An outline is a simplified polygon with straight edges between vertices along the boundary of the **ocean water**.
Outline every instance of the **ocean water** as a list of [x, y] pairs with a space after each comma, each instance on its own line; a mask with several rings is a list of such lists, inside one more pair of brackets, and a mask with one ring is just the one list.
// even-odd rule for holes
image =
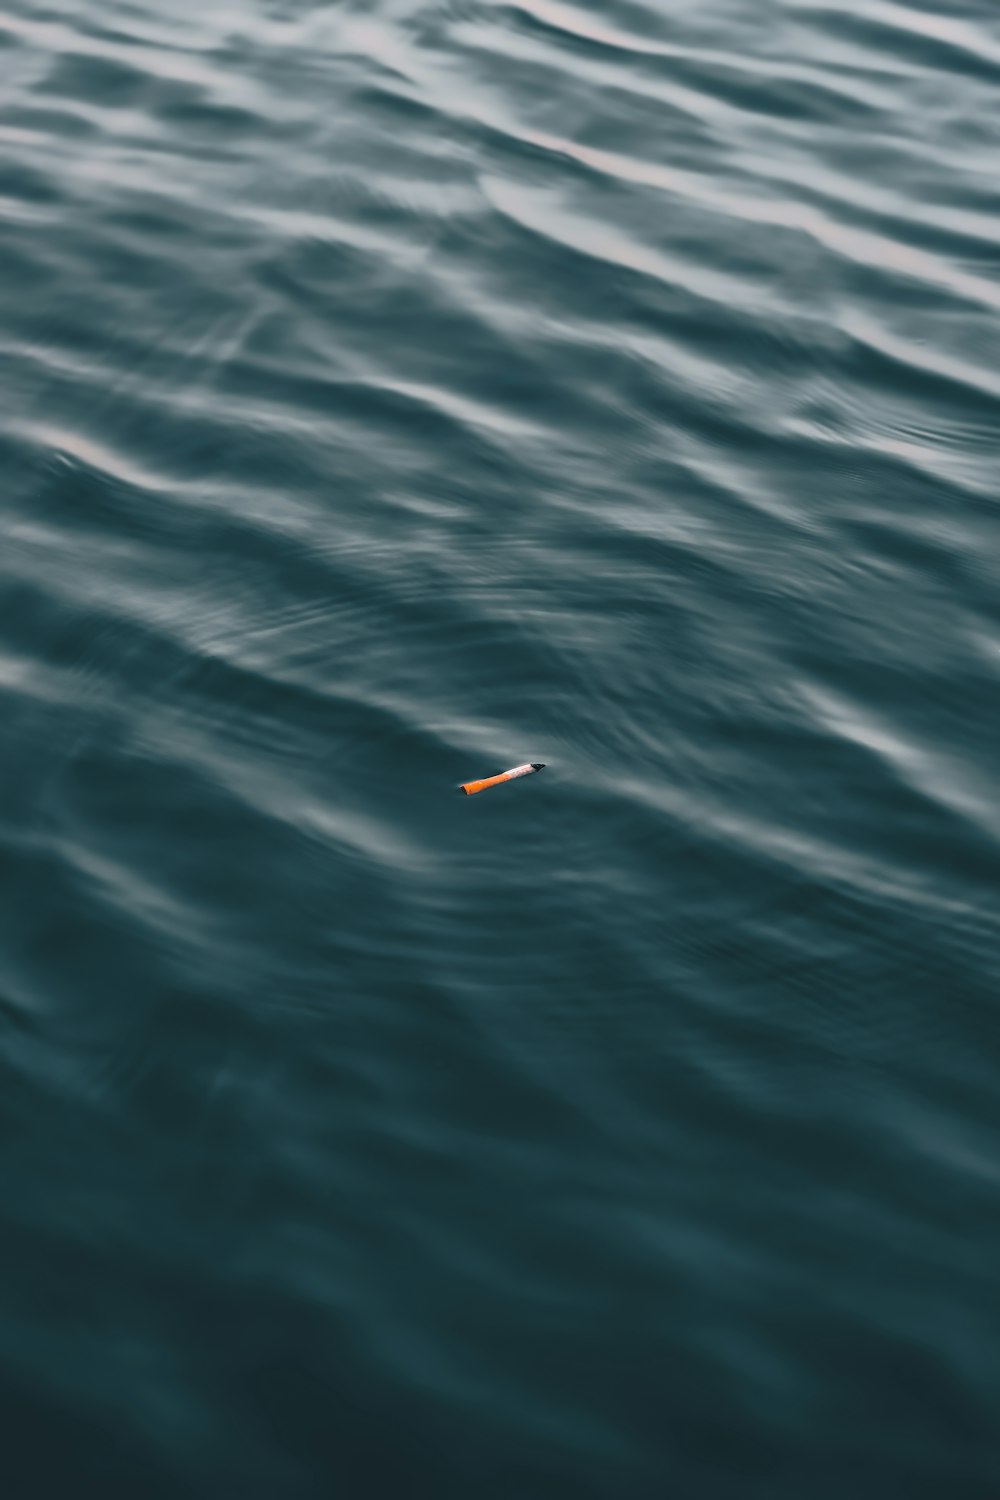
[[[368, 0], [336, 5], [297, 0], [10, 0], [0, 13], [0, 1110], [0, 1423], [4, 1500], [426, 1497], [430, 1500], [993, 1500], [1000, 1489], [1000, 1033], [998, 1025], [1000, 650], [1000, 13], [994, 0]], [[527, 759], [547, 763], [541, 775], [468, 799], [455, 786]]]

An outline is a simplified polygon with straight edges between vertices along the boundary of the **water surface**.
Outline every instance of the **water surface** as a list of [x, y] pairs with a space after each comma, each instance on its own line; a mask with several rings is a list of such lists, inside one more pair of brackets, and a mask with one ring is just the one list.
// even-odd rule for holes
[[[998, 1160], [998, 542], [1000, 33], [991, 3], [477, 0], [10, 3], [0, 14], [0, 524], [0, 1001], [2, 1397], [7, 1496], [478, 1497], [482, 1500], [862, 1500], [996, 1495]], [[530, 758], [543, 775], [467, 800], [454, 784]]]

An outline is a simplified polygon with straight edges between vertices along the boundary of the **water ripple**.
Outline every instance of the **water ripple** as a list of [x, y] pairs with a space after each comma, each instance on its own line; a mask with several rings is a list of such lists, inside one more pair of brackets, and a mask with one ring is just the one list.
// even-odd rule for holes
[[[330, 1488], [584, 1499], [683, 1494], [987, 1494], [992, 1473], [991, 1202], [996, 1176], [996, 577], [998, 46], [988, 6], [872, 1], [655, 8], [640, 0], [430, 0], [335, 6], [268, 0], [218, 7], [11, 3], [3, 13], [2, 497], [0, 1046], [7, 1145], [4, 1390], [13, 1419], [12, 1474], [32, 1465], [36, 1489], [129, 1495], [322, 1495]], [[544, 775], [470, 800], [457, 783], [529, 758]]]

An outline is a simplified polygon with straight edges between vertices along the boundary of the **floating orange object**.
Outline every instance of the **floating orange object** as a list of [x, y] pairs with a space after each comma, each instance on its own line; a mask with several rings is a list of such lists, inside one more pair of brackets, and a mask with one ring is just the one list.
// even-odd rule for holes
[[473, 795], [483, 790], [533, 773], [545, 768], [544, 763], [526, 763], [490, 777], [461, 784], [461, 790], [467, 795]]

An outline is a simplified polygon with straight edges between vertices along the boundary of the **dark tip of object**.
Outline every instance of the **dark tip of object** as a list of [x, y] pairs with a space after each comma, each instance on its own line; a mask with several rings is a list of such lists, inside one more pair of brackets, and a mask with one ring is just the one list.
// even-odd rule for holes
[[545, 768], [545, 763], [532, 763], [532, 769], [537, 772]]

